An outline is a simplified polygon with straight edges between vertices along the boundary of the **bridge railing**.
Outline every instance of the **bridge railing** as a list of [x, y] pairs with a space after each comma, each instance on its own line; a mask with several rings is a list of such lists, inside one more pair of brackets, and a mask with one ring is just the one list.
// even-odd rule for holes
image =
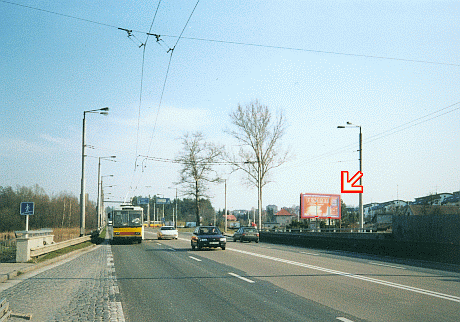
[[85, 236], [64, 241], [63, 242], [55, 243], [52, 229], [39, 229], [41, 230], [27, 231], [16, 231], [16, 262], [27, 262], [33, 257], [35, 257], [54, 251], [67, 247], [82, 243], [91, 239], [91, 236]]

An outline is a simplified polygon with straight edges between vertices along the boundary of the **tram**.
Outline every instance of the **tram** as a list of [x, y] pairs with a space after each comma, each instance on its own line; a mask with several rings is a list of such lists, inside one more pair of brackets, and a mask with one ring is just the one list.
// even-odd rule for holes
[[144, 238], [144, 228], [142, 223], [143, 219], [143, 208], [138, 206], [128, 205], [122, 205], [114, 209], [112, 213], [112, 225], [113, 229], [112, 236], [112, 242], [136, 242], [141, 243]]

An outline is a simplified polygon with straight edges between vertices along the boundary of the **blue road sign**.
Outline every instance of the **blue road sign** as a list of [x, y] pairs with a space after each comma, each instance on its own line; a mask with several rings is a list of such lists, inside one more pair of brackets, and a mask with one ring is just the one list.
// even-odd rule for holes
[[23, 215], [34, 215], [34, 202], [21, 202], [20, 210], [20, 214]]
[[145, 205], [149, 204], [149, 198], [138, 198], [137, 201], [138, 205]]
[[169, 204], [170, 202], [170, 198], [156, 198], [156, 204]]

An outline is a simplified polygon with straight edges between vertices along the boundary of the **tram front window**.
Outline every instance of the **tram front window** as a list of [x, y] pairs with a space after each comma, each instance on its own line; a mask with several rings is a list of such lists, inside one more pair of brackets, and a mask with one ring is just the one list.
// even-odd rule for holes
[[121, 211], [122, 212], [115, 213], [113, 223], [114, 227], [135, 226], [142, 226], [141, 213], [137, 212]]

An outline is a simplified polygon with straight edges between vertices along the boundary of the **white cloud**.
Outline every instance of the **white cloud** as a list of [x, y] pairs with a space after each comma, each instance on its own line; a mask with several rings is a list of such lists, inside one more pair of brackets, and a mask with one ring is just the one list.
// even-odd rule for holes
[[65, 138], [59, 137], [54, 137], [48, 134], [44, 133], [43, 133], [39, 135], [40, 138], [48, 142], [62, 146], [66, 146], [67, 147], [71, 145], [71, 144], [70, 140]]

